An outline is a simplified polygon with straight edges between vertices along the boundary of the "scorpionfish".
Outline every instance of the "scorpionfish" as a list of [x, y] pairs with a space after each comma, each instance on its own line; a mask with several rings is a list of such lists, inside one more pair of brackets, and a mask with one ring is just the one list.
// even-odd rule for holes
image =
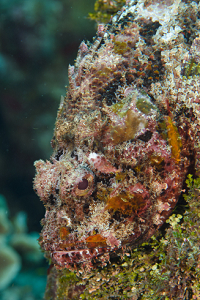
[[131, 0], [106, 24], [99, 24], [97, 34], [92, 43], [82, 41], [80, 45], [74, 66], [69, 66], [69, 84], [66, 95], [62, 97], [56, 120], [54, 135], [51, 142], [53, 151], [50, 161], [39, 160], [35, 162], [36, 174], [34, 181], [34, 189], [46, 207], [45, 217], [42, 221], [43, 228], [39, 242], [47, 257], [55, 265], [61, 268], [84, 263], [90, 263], [96, 259], [105, 262], [122, 250], [132, 248], [148, 239], [161, 227], [172, 212], [184, 188], [184, 182], [189, 172], [198, 177], [200, 173], [200, 55], [200, 30], [198, 12], [191, 3], [190, 9], [185, 9], [185, 1]]

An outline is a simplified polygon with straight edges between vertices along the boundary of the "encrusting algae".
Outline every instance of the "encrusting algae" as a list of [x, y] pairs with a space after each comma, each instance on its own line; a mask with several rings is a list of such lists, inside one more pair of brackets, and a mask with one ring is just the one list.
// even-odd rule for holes
[[[69, 85], [66, 96], [61, 100], [52, 141], [53, 153], [50, 161], [45, 162], [41, 160], [35, 162], [36, 174], [34, 181], [34, 189], [45, 205], [46, 213], [42, 223], [43, 227], [39, 243], [51, 265], [45, 299], [200, 299], [199, 273], [200, 225], [199, 197], [200, 153], [200, 81], [198, 67], [200, 60], [200, 3], [184, 1], [133, 0], [127, 2], [108, 24], [98, 24], [97, 36], [91, 45], [82, 42], [79, 49], [75, 66], [69, 66]], [[98, 5], [117, 5], [124, 1], [97, 1]], [[182, 193], [186, 188], [185, 180], [189, 174], [186, 193], [183, 199]], [[100, 12], [96, 15], [97, 21], [104, 19]]]

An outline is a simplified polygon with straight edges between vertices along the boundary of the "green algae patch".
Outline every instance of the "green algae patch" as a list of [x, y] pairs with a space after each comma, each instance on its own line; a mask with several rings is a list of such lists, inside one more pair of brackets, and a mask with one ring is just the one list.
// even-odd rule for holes
[[126, 2], [126, 0], [117, 0], [111, 1], [97, 0], [94, 5], [94, 13], [89, 13], [89, 19], [94, 20], [97, 22], [105, 23], [109, 22], [110, 19], [112, 15], [116, 14], [122, 7]]
[[68, 295], [70, 291], [70, 286], [71, 286], [78, 281], [78, 280], [73, 272], [66, 271], [64, 275], [59, 278], [58, 283], [58, 299], [63, 300], [64, 300], [67, 295], [68, 297]]
[[192, 59], [185, 65], [184, 70], [184, 76], [186, 76], [186, 78], [187, 78], [200, 75], [200, 63], [196, 63], [194, 59]]
[[50, 300], [62, 300], [71, 299], [76, 300], [80, 299], [80, 295], [84, 289], [84, 286], [79, 283], [79, 279], [74, 272], [69, 271], [68, 269], [60, 270], [59, 270], [54, 267], [52, 267], [50, 271], [51, 275], [51, 276], [48, 277], [49, 279], [47, 283], [47, 287], [45, 295], [45, 299]]
[[115, 41], [114, 42], [114, 51], [115, 53], [123, 55], [125, 53], [131, 49], [127, 44], [127, 42]]
[[123, 107], [124, 109], [124, 103], [116, 103], [111, 106], [111, 107], [114, 113], [115, 113], [122, 118], [126, 115], [128, 110], [126, 108], [124, 111]]
[[148, 100], [144, 98], [138, 98], [136, 104], [136, 106], [138, 110], [146, 115], [148, 115], [151, 111], [151, 109], [154, 110], [157, 108]]

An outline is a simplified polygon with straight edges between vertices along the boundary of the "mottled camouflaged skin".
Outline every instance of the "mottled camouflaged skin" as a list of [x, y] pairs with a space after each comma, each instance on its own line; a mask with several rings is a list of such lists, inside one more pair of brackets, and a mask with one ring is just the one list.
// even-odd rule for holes
[[[199, 98], [198, 94], [200, 80], [197, 75], [191, 76], [191, 59], [198, 65], [198, 43], [195, 30], [186, 38], [184, 33], [185, 27], [183, 17], [192, 10], [185, 11], [183, 2], [178, 5], [171, 19], [166, 21], [140, 15], [139, 3], [135, 5], [129, 4], [106, 26], [99, 26], [98, 35], [90, 47], [83, 41], [80, 46], [75, 66], [69, 66], [69, 85], [66, 96], [62, 98], [58, 113], [52, 145], [54, 151], [50, 161], [38, 160], [35, 164], [37, 172], [34, 182], [34, 188], [46, 207], [45, 217], [42, 221], [43, 228], [40, 239], [40, 245], [52, 262], [61, 267], [66, 267], [72, 264], [90, 262], [97, 257], [104, 262], [114, 253], [129, 246], [133, 247], [139, 243], [148, 239], [165, 222], [179, 199], [187, 173], [199, 174], [199, 137], [200, 133], [199, 116]], [[176, 23], [178, 33], [165, 37], [166, 28], [171, 32], [172, 21]], [[158, 6], [167, 11], [172, 11], [172, 2], [164, 1]], [[149, 12], [156, 1], [145, 1], [143, 11]]]

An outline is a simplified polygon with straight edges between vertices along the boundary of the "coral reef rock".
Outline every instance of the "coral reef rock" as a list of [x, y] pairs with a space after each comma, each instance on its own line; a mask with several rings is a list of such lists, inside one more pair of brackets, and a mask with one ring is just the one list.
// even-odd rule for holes
[[12, 226], [12, 224], [8, 218], [9, 211], [7, 205], [6, 200], [4, 196], [0, 194], [0, 299], [1, 297], [1, 291], [8, 287], [13, 280], [18, 274], [21, 268], [22, 263], [21, 262], [21, 258], [19, 254], [12, 248], [7, 244], [8, 237], [11, 232]]
[[34, 188], [46, 207], [45, 217], [42, 221], [43, 228], [39, 242], [47, 258], [58, 267], [71, 267], [80, 264], [94, 266], [94, 262], [106, 263], [109, 258], [150, 238], [166, 220], [172, 212], [181, 194], [186, 177], [190, 172], [195, 176], [200, 174], [200, 41], [200, 6], [198, 2], [180, 1], [136, 0], [127, 2], [120, 12], [115, 15], [107, 25], [99, 24], [97, 35], [92, 44], [82, 42], [74, 66], [69, 66], [69, 85], [66, 96], [61, 98], [52, 143], [53, 153], [50, 161], [35, 161], [36, 172]]

